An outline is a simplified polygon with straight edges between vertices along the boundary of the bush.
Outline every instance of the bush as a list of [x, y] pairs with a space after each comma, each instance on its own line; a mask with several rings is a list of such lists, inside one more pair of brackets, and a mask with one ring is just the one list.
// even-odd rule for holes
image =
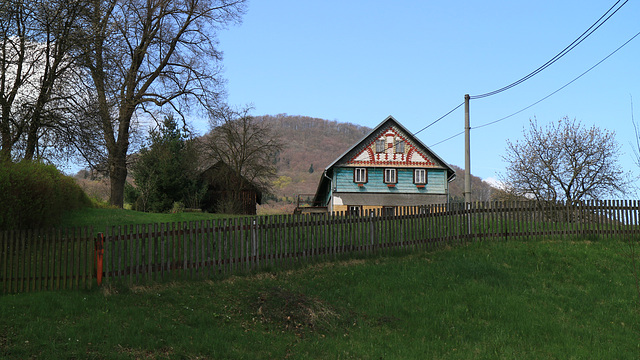
[[0, 164], [0, 230], [33, 229], [51, 227], [57, 224], [65, 211], [91, 206], [91, 202], [83, 191], [72, 178], [64, 175], [53, 166], [35, 162], [27, 162], [15, 163], [5, 162]]

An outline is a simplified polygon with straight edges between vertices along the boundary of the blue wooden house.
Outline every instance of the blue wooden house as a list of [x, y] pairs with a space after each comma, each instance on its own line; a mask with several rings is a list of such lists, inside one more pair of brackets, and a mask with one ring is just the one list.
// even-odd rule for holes
[[314, 203], [318, 206], [326, 207], [329, 212], [338, 211], [346, 211], [352, 214], [359, 215], [373, 209], [380, 209], [387, 214], [394, 214], [397, 207], [428, 205], [447, 202], [449, 183], [455, 179], [455, 171], [444, 161], [391, 116], [389, 116], [358, 143], [345, 152], [324, 170], [314, 198]]

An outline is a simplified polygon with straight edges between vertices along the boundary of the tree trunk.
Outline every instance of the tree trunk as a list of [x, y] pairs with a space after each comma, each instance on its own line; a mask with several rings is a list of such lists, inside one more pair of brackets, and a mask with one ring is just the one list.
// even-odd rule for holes
[[39, 119], [40, 113], [33, 116], [31, 124], [29, 125], [29, 129], [27, 135], [27, 140], [24, 157], [24, 160], [30, 161], [33, 160], [35, 154], [38, 141], [38, 135], [37, 133], [39, 129], [40, 125]]
[[14, 135], [11, 130], [10, 125], [9, 116], [10, 118], [10, 110], [3, 106], [2, 113], [0, 121], [0, 135], [2, 139], [0, 146], [0, 161], [11, 161], [11, 155], [15, 141], [13, 141]]
[[109, 158], [110, 193], [110, 204], [119, 208], [122, 208], [124, 204], [124, 189], [127, 175], [126, 158], [126, 153], [122, 156], [115, 155]]

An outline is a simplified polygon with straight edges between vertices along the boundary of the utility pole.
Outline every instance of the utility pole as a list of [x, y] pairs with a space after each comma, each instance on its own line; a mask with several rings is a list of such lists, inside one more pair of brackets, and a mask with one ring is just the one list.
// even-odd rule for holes
[[464, 193], [464, 197], [465, 203], [471, 203], [471, 181], [470, 158], [470, 125], [469, 106], [469, 102], [470, 98], [469, 94], [465, 94], [465, 176]]

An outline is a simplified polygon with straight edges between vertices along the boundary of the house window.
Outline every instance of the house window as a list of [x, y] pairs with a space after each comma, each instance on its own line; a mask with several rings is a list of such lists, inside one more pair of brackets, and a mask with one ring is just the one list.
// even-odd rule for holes
[[385, 140], [383, 139], [378, 139], [380, 140], [376, 140], [376, 153], [381, 153], [385, 151]]
[[414, 183], [417, 184], [425, 184], [427, 183], [426, 170], [424, 169], [415, 169], [414, 172]]
[[396, 143], [395, 152], [398, 153], [404, 153], [405, 151], [405, 142], [403, 141], [397, 141]]
[[366, 183], [367, 181], [367, 169], [365, 168], [355, 168], [354, 171], [354, 182], [357, 183]]
[[362, 207], [360, 206], [349, 206], [348, 209], [348, 215], [353, 216], [359, 216], [361, 215]]
[[390, 184], [394, 184], [397, 183], [397, 178], [396, 169], [392, 169], [386, 168], [388, 169], [384, 169], [384, 183]]

